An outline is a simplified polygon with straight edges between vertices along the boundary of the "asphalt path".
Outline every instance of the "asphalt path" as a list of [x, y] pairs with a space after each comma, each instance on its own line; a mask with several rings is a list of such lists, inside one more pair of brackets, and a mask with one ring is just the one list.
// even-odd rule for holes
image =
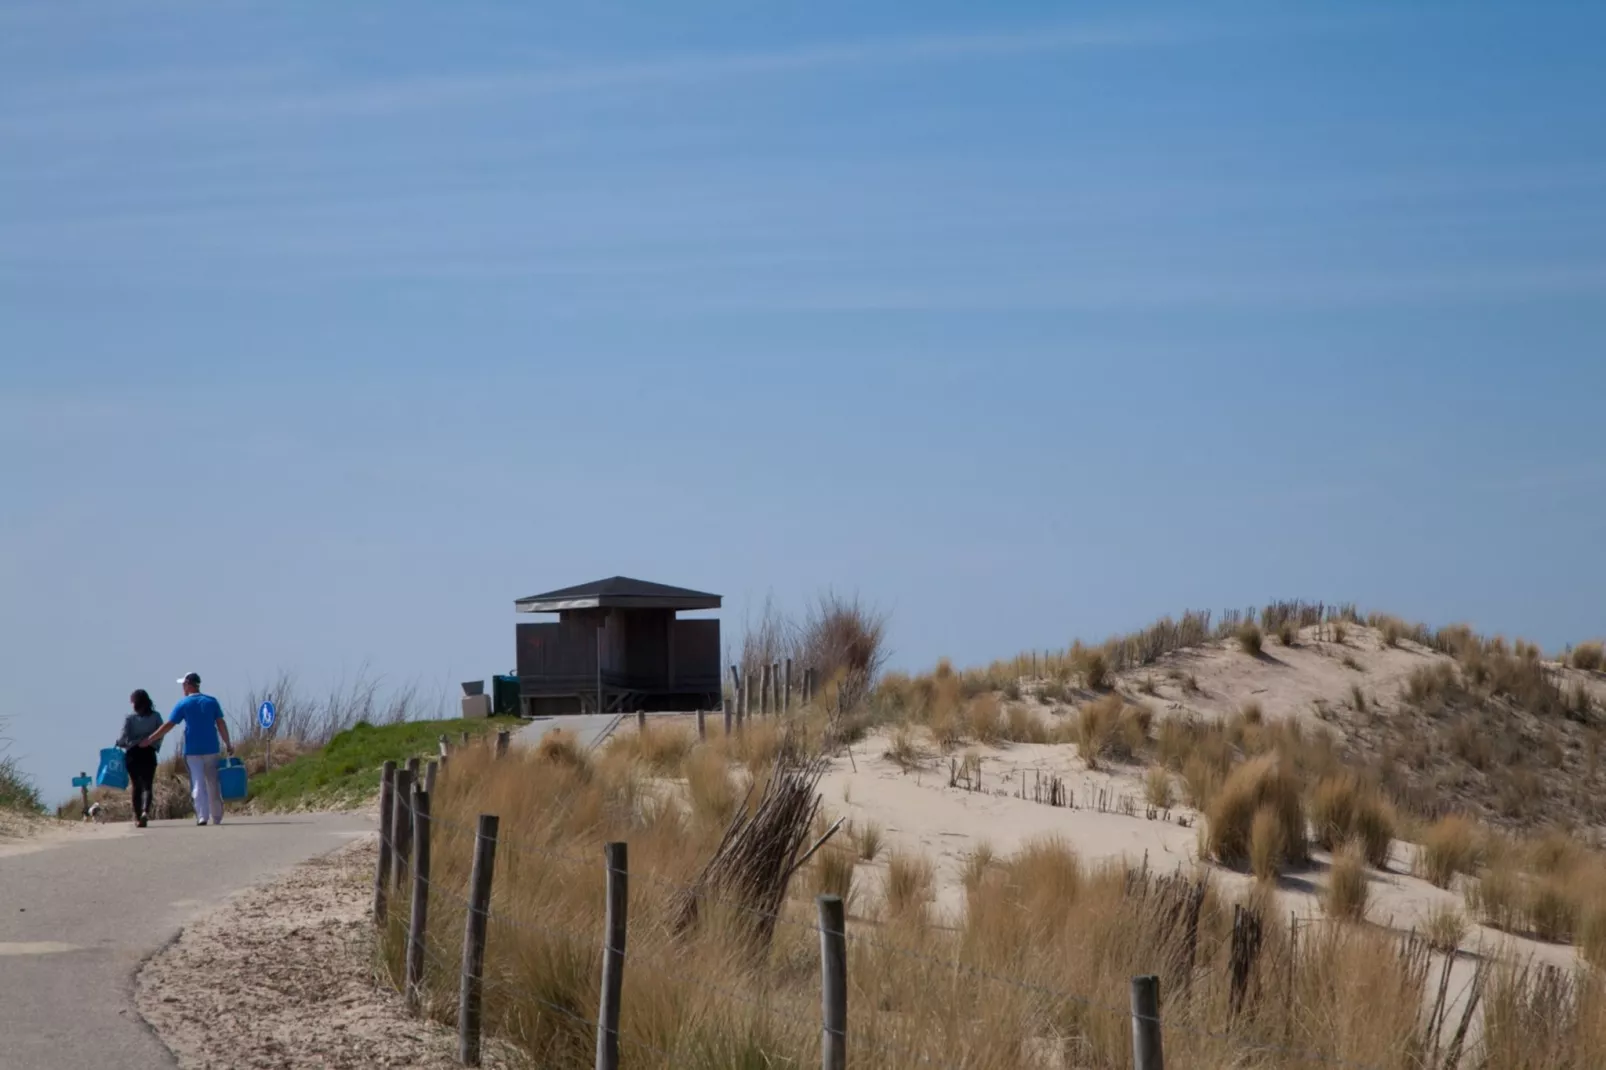
[[143, 831], [127, 825], [95, 830], [93, 834], [0, 844], [0, 1070], [56, 1070], [110, 1065], [123, 1070], [175, 1067], [172, 1055], [136, 1013], [132, 1000], [134, 976], [143, 962], [177, 936], [184, 925], [228, 898], [297, 863], [328, 852], [374, 826], [363, 816], [347, 813], [228, 818], [221, 826], [196, 827], [192, 820], [154, 823]]
[[618, 714], [584, 714], [580, 715], [566, 715], [535, 719], [515, 730], [513, 742], [520, 746], [536, 746], [548, 732], [560, 729], [568, 731], [574, 734], [580, 747], [587, 750], [594, 749], [609, 736], [623, 718]]

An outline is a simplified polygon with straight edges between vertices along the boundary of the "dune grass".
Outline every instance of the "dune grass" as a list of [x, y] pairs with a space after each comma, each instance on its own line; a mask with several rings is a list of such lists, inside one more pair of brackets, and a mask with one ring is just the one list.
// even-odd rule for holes
[[1389, 861], [1396, 823], [1392, 807], [1376, 788], [1365, 784], [1355, 773], [1348, 771], [1322, 778], [1311, 793], [1309, 808], [1316, 841], [1324, 850], [1335, 851], [1351, 840], [1360, 844], [1367, 862], [1375, 868], [1386, 868]]
[[1276, 830], [1280, 861], [1296, 864], [1304, 863], [1308, 853], [1304, 805], [1298, 780], [1286, 763], [1274, 755], [1265, 755], [1240, 765], [1233, 770], [1208, 804], [1203, 835], [1205, 851], [1214, 860], [1230, 867], [1243, 868], [1251, 862], [1254, 827], [1257, 821], [1268, 822]]
[[867, 820], [855, 825], [852, 835], [858, 856], [862, 861], [873, 862], [881, 852], [884, 841], [884, 829], [878, 821]]
[[1146, 802], [1149, 806], [1162, 810], [1169, 810], [1175, 803], [1175, 793], [1171, 774], [1163, 765], [1153, 765], [1146, 772], [1144, 785]]
[[1261, 629], [1253, 623], [1246, 623], [1239, 628], [1236, 634], [1237, 641], [1243, 653], [1257, 657], [1261, 655], [1264, 641]]
[[[677, 894], [713, 849], [722, 831], [701, 822], [640, 756], [619, 752], [588, 757], [584, 768], [524, 751], [497, 762], [483, 750], [466, 753], [439, 786], [428, 963], [424, 987], [425, 1012], [450, 1022], [458, 980], [456, 967], [474, 814], [495, 812], [503, 818], [487, 960], [486, 1028], [542, 1065], [567, 1070], [591, 1065], [599, 976], [604, 877], [600, 845], [615, 838], [629, 842], [631, 875], [630, 951], [621, 1024], [627, 1049], [665, 1053], [636, 1063], [701, 1068], [813, 1064], [819, 1060], [818, 936], [810, 929], [814, 893], [845, 891], [860, 903], [850, 920], [849, 976], [857, 993], [853, 1043], [866, 1065], [940, 1065], [986, 1070], [1032, 1065], [1046, 1057], [1096, 1069], [1128, 1066], [1131, 1023], [1116, 1008], [1133, 974], [1160, 973], [1169, 1035], [1189, 1038], [1167, 1048], [1167, 1064], [1180, 1070], [1265, 1070], [1284, 1065], [1283, 1048], [1390, 1070], [1416, 1070], [1426, 1039], [1422, 1011], [1437, 980], [1393, 934], [1359, 925], [1323, 926], [1302, 932], [1296, 946], [1271, 916], [1243, 1011], [1228, 1016], [1231, 902], [1206, 880], [1194, 942], [1179, 910], [1192, 881], [1115, 864], [1088, 868], [1063, 841], [1040, 839], [1002, 858], [980, 846], [965, 859], [958, 912], [940, 912], [932, 895], [937, 877], [929, 859], [907, 849], [891, 856], [884, 890], [860, 883], [855, 849], [828, 846], [797, 879], [771, 943], [756, 946], [740, 916], [710, 903], [695, 927], [677, 936], [670, 922]], [[1529, 1044], [1555, 1052], [1545, 1069], [1587, 1065], [1601, 994], [1580, 980], [1551, 1022], [1522, 1016]], [[1510, 976], [1492, 985], [1501, 1014], [1522, 1015], [1534, 1002], [1532, 985]], [[403, 927], [398, 917], [384, 933], [384, 963], [397, 972]], [[1340, 879], [1349, 867], [1365, 879], [1362, 850], [1341, 850]], [[1348, 891], [1336, 914], [1355, 917], [1357, 897]], [[1484, 1065], [1482, 1049], [1462, 1060], [1462, 1070]], [[1502, 1018], [1491, 1037], [1506, 1044], [1511, 1032]], [[1260, 770], [1255, 782], [1274, 782], [1275, 771]]]
[[1423, 931], [1432, 947], [1441, 953], [1454, 953], [1465, 939], [1471, 927], [1466, 915], [1459, 907], [1448, 904], [1438, 904], [1429, 913], [1423, 924]]
[[1416, 863], [1416, 874], [1440, 888], [1448, 888], [1457, 874], [1472, 874], [1476, 872], [1481, 852], [1481, 835], [1476, 823], [1461, 815], [1450, 815], [1436, 822], [1425, 830]]
[[1323, 909], [1329, 917], [1358, 921], [1364, 919], [1369, 896], [1365, 847], [1358, 843], [1350, 843], [1341, 847], [1334, 856], [1322, 898]]
[[656, 725], [649, 721], [646, 725], [636, 730], [619, 732], [610, 739], [608, 745], [611, 750], [622, 752], [622, 756], [640, 762], [659, 775], [676, 772], [691, 753], [696, 737], [692, 730], [681, 727]]
[[1152, 715], [1147, 709], [1125, 703], [1119, 696], [1111, 693], [1085, 705], [1078, 712], [1077, 737], [1079, 753], [1090, 769], [1099, 769], [1104, 762], [1128, 763], [1134, 760], [1147, 742]]

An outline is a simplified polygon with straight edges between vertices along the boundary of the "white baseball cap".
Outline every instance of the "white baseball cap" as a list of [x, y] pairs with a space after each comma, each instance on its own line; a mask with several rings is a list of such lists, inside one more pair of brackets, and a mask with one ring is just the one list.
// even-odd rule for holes
[[199, 687], [201, 682], [201, 678], [199, 674], [194, 672], [189, 672], [177, 680], [179, 684], [183, 685], [187, 684], [193, 686]]

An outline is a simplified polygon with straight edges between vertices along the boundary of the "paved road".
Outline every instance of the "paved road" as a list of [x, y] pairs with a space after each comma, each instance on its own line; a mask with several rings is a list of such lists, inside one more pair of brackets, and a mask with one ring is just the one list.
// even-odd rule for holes
[[519, 746], [536, 746], [549, 731], [562, 729], [573, 733], [581, 746], [588, 749], [596, 747], [605, 740], [622, 718], [615, 714], [600, 715], [591, 714], [557, 716], [534, 720], [518, 729], [512, 739]]
[[144, 831], [128, 826], [21, 852], [0, 844], [0, 1070], [59, 1070], [63, 1068], [110, 1066], [123, 1070], [175, 1067], [173, 1057], [137, 1015], [132, 1004], [133, 977], [141, 963], [175, 936], [184, 924], [234, 892], [247, 888], [298, 862], [327, 852], [373, 826], [361, 816], [345, 814], [233, 818], [216, 827], [197, 828], [192, 821], [156, 823]]

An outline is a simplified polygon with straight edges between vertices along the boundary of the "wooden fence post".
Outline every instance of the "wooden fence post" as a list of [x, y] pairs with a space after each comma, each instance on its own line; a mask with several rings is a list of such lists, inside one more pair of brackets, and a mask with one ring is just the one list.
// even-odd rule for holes
[[696, 719], [698, 738], [700, 742], [706, 742], [707, 737], [706, 716], [706, 711], [700, 707], [696, 712]]
[[721, 705], [725, 735], [728, 737], [732, 731], [732, 721], [733, 715], [732, 711], [733, 703], [730, 697], [722, 693], [721, 698]]
[[438, 754], [439, 758], [444, 759], [448, 756], [449, 750], [449, 741], [447, 735], [443, 733], [438, 737]]
[[420, 781], [420, 773], [422, 764], [421, 760], [418, 756], [414, 756], [407, 759], [405, 767], [411, 779], [412, 783], [416, 786]]
[[509, 730], [505, 729], [500, 729], [497, 734], [496, 747], [496, 758], [503, 758], [508, 752], [511, 734]]
[[818, 922], [821, 944], [822, 1008], [822, 1070], [845, 1070], [847, 1062], [847, 971], [844, 903], [838, 895], [822, 895], [817, 898]]
[[647, 723], [645, 707], [637, 710], [637, 721], [638, 733], [645, 732]]
[[374, 891], [373, 907], [375, 923], [382, 926], [386, 922], [388, 906], [388, 891], [392, 858], [393, 814], [393, 791], [396, 762], [387, 760], [382, 767], [379, 808], [380, 836]]
[[411, 843], [411, 793], [414, 779], [408, 769], [396, 769], [393, 782], [392, 857], [391, 883], [399, 888], [408, 868]]
[[627, 846], [623, 841], [605, 844], [607, 898], [605, 918], [605, 937], [601, 993], [597, 1030], [595, 1070], [617, 1070], [619, 1063], [619, 1026], [627, 929], [628, 893], [628, 871]]
[[441, 761], [431, 760], [426, 763], [423, 781], [423, 790], [429, 794], [433, 795]]
[[784, 694], [782, 712], [788, 713], [791, 707], [793, 688], [793, 661], [792, 657], [786, 657], [784, 664]]
[[464, 746], [468, 746], [471, 741], [471, 733], [467, 730], [463, 730], [461, 733], [461, 744]]
[[782, 663], [778, 661], [771, 664], [772, 708], [773, 713], [778, 716], [782, 713], [783, 708], [782, 699]]
[[485, 949], [499, 820], [497, 815], [481, 814], [479, 818], [471, 873], [469, 910], [466, 917], [460, 980], [458, 1030], [458, 1059], [463, 1066], [480, 1066], [483, 983]]
[[769, 715], [770, 709], [771, 685], [771, 665], [767, 663], [761, 667], [759, 675], [759, 692], [758, 697], [759, 713], [761, 717]]
[[1164, 1070], [1159, 995], [1159, 977], [1150, 975], [1134, 977], [1131, 982], [1131, 1000], [1134, 1070]]
[[[412, 875], [412, 894], [406, 962], [406, 1004], [415, 1015], [421, 1007], [430, 883], [431, 811], [430, 793], [415, 786], [413, 798]], [[429, 769], [434, 771], [435, 763], [430, 762]]]

